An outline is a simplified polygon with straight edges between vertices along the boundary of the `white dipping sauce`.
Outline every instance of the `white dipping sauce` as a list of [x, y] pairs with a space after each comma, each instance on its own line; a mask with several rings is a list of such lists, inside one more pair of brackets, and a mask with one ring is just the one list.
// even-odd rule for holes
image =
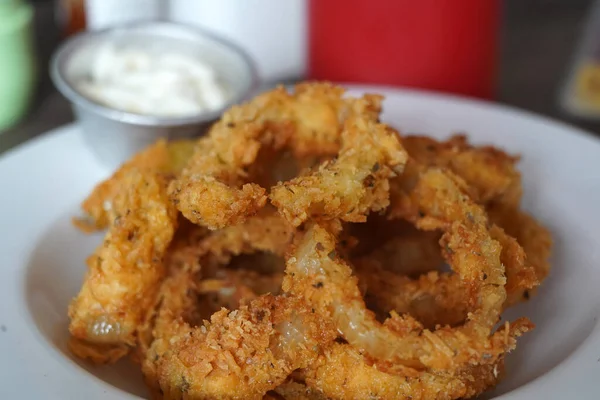
[[227, 90], [219, 80], [213, 68], [198, 58], [178, 53], [166, 52], [162, 53], [145, 51], [141, 49], [119, 48], [112, 44], [106, 44], [99, 47], [88, 76], [75, 84], [78, 90], [91, 99], [112, 108], [134, 113], [164, 117], [180, 117], [193, 115], [223, 107], [228, 99]]

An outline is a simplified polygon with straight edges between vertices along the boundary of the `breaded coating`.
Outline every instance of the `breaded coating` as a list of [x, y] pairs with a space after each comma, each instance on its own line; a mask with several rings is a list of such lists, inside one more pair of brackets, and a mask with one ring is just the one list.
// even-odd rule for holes
[[230, 226], [212, 232], [201, 244], [204, 253], [209, 254], [212, 262], [217, 262], [222, 265], [228, 263], [232, 256], [251, 253], [258, 251], [264, 251], [283, 256], [291, 243], [295, 232], [294, 228], [271, 207], [266, 207], [256, 215], [247, 219], [244, 223]]
[[518, 205], [521, 195], [521, 176], [516, 167], [519, 157], [509, 155], [498, 149], [490, 146], [474, 147], [468, 143], [466, 136], [462, 135], [456, 135], [443, 142], [424, 136], [406, 136], [402, 138], [402, 142], [409, 155], [420, 164], [425, 166], [447, 168], [463, 179], [472, 190], [468, 193], [478, 204], [485, 204], [492, 200], [502, 199], [505, 204]]
[[324, 163], [314, 172], [279, 184], [272, 188], [270, 197], [271, 201], [292, 225], [297, 226], [308, 219], [325, 220], [339, 219], [352, 222], [364, 222], [369, 211], [381, 211], [389, 205], [389, 179], [401, 172], [407, 157], [395, 133], [386, 126], [363, 118], [352, 118], [346, 122], [342, 135], [342, 147], [336, 160]]
[[[515, 238], [522, 247], [526, 255], [527, 260], [534, 270], [538, 282], [542, 282], [548, 275], [550, 271], [550, 257], [553, 243], [551, 233], [535, 219], [526, 213], [514, 207], [505, 206], [501, 203], [496, 203], [489, 206], [487, 210], [491, 221], [503, 228], [505, 232]], [[528, 300], [535, 290], [522, 290], [522, 300]]]
[[[394, 314], [383, 325], [376, 321], [373, 314], [366, 309], [357, 281], [350, 268], [335, 252], [335, 237], [325, 229], [316, 225], [312, 226], [298, 246], [293, 257], [289, 258], [283, 289], [303, 298], [321, 312], [331, 315], [338, 329], [350, 344], [363, 349], [374, 358], [391, 361], [418, 368], [426, 367], [442, 369], [456, 368], [471, 362], [492, 362], [516, 345], [513, 337], [506, 337], [503, 333], [492, 334], [506, 298], [504, 269], [500, 259], [500, 245], [488, 235], [486, 214], [460, 190], [449, 175], [437, 170], [431, 170], [419, 177], [419, 182], [410, 196], [424, 216], [418, 218], [417, 225], [445, 229], [442, 239], [445, 258], [463, 281], [470, 313], [465, 324], [455, 328], [442, 328], [432, 331], [420, 329], [405, 333], [402, 320]], [[519, 335], [530, 328], [528, 321], [517, 321], [515, 334]]]
[[327, 328], [327, 322], [300, 302], [287, 297], [264, 295], [234, 311], [224, 309], [212, 315], [211, 320], [194, 329], [181, 322], [174, 322], [180, 329], [178, 334], [161, 340], [168, 341], [168, 350], [156, 360], [159, 386], [164, 399], [259, 399], [285, 381], [292, 371], [309, 366], [314, 362], [322, 346], [333, 341], [333, 330]]
[[[398, 259], [387, 256], [386, 248], [397, 243], [399, 251], [406, 247], [405, 238], [398, 238], [403, 240], [392, 240], [374, 252], [354, 261], [355, 272], [367, 288], [367, 300], [381, 312], [395, 311], [399, 313], [407, 313], [419, 320], [424, 326], [431, 329], [438, 325], [456, 326], [465, 322], [470, 308], [464, 284], [459, 275], [450, 273], [440, 273], [431, 269], [426, 270], [427, 264], [422, 265], [411, 258]], [[530, 291], [539, 285], [534, 268], [527, 262], [524, 251], [515, 239], [505, 234], [501, 228], [494, 225], [490, 228], [490, 236], [501, 244], [500, 260], [505, 267], [506, 273], [506, 286], [507, 298], [503, 308], [507, 308], [522, 301], [524, 292]], [[413, 263], [426, 272], [414, 279], [402, 272], [398, 273], [398, 266], [403, 270], [410, 270]], [[413, 246], [425, 246], [427, 242], [417, 241]], [[432, 257], [421, 256], [416, 260], [427, 260]], [[417, 254], [427, 248], [417, 247]], [[442, 256], [438, 246], [436, 254]], [[391, 267], [388, 263], [397, 264]], [[406, 251], [410, 254], [411, 247]]]
[[[527, 268], [517, 270], [507, 267], [509, 304], [515, 304], [520, 298], [527, 299], [534, 292], [534, 288], [546, 278], [550, 268], [549, 261], [552, 244], [550, 233], [534, 219], [518, 209], [522, 194], [521, 177], [516, 167], [519, 157], [509, 155], [498, 149], [490, 146], [476, 147], [469, 145], [465, 135], [457, 135], [444, 142], [438, 142], [430, 138], [419, 136], [405, 136], [402, 142], [410, 156], [422, 164], [448, 168], [465, 181], [470, 188], [470, 193], [478, 203], [484, 205], [492, 222], [502, 229], [497, 240], [503, 242], [502, 238], [508, 235], [512, 236], [525, 251]], [[503, 245], [509, 245], [509, 239], [505, 239]]]
[[[515, 209], [513, 205], [520, 201], [521, 189], [520, 175], [513, 165], [518, 159], [509, 156], [499, 150], [487, 147], [470, 147], [464, 137], [460, 136], [441, 143], [425, 137], [408, 137], [404, 139], [407, 143], [407, 148], [419, 157], [419, 161], [410, 157], [403, 175], [391, 181], [391, 206], [388, 211], [388, 218], [393, 219], [413, 219], [418, 210], [406, 193], [410, 193], [416, 184], [419, 175], [430, 165], [442, 165], [456, 172], [455, 181], [462, 191], [482, 206], [487, 213], [490, 209]], [[499, 226], [491, 226], [490, 236], [502, 245], [501, 261], [505, 265], [507, 281], [507, 298], [505, 308], [515, 304], [539, 285], [545, 275], [536, 273], [536, 267], [521, 247], [520, 243], [510, 236]], [[449, 288], [462, 285], [457, 278], [444, 278], [445, 285], [439, 287]], [[470, 160], [472, 169], [480, 172], [474, 173], [468, 167], [469, 163], [456, 163], [454, 159]], [[460, 315], [457, 309], [452, 316]], [[439, 303], [443, 303], [443, 298], [439, 298]], [[446, 157], [450, 163], [445, 162]]]
[[160, 140], [137, 154], [124, 164], [109, 178], [97, 185], [91, 193], [82, 204], [82, 209], [85, 214], [84, 218], [74, 218], [75, 225], [86, 232], [107, 228], [115, 218], [117, 213], [114, 208], [112, 203], [119, 192], [127, 190], [127, 176], [132, 170], [145, 171], [151, 171], [168, 174], [176, 174], [180, 172], [192, 153], [194, 142], [190, 140], [180, 140], [167, 143], [165, 140]]
[[136, 343], [137, 330], [147, 310], [153, 302], [154, 296], [164, 275], [163, 258], [176, 228], [177, 214], [167, 195], [167, 179], [159, 174], [131, 169], [120, 178], [126, 190], [117, 192], [113, 200], [112, 212], [116, 215], [102, 243], [87, 260], [88, 268], [81, 290], [69, 307], [70, 324], [69, 329], [72, 336], [71, 349], [81, 358], [90, 358], [95, 362], [112, 362], [128, 352]]
[[366, 118], [376, 120], [380, 111], [380, 97], [367, 95], [360, 99], [343, 98], [344, 89], [328, 84], [304, 84], [296, 86], [293, 95], [281, 88], [259, 95], [252, 102], [230, 108], [213, 127], [206, 138], [200, 140], [190, 161], [180, 177], [171, 186], [172, 195], [183, 215], [194, 223], [216, 229], [241, 223], [249, 216], [253, 215], [266, 204], [267, 196], [266, 189], [256, 183], [257, 173], [252, 167], [260, 164], [255, 161], [262, 157], [261, 152], [266, 150], [266, 158], [271, 159], [270, 154], [289, 150], [296, 157], [326, 155], [333, 156], [339, 149], [341, 128], [345, 120], [355, 115], [362, 115]]
[[236, 309], [242, 301], [247, 302], [265, 293], [279, 293], [283, 274], [261, 275], [254, 270], [261, 270], [257, 262], [263, 261], [255, 257], [243, 262], [251, 262], [246, 265], [238, 263], [233, 270], [216, 269], [231, 262], [234, 256], [264, 252], [283, 255], [292, 237], [292, 229], [273, 209], [263, 209], [259, 215], [249, 218], [244, 224], [232, 226], [221, 230], [209, 231], [197, 226], [184, 225], [178, 232], [169, 249], [165, 258], [165, 264], [170, 273], [163, 283], [152, 308], [146, 315], [138, 348], [137, 356], [141, 360], [143, 373], [154, 398], [161, 399], [157, 373], [157, 361], [170, 347], [170, 338], [182, 330], [186, 332], [202, 323], [203, 319], [210, 319], [211, 315], [223, 308]]
[[404, 368], [394, 373], [388, 373], [373, 365], [369, 361], [360, 351], [347, 344], [341, 344], [337, 343], [327, 349], [321, 357], [314, 364], [302, 371], [308, 386], [323, 393], [326, 398], [340, 400], [367, 399], [401, 399], [424, 400], [447, 400], [472, 397], [481, 393], [489, 387], [495, 385], [503, 375], [504, 365], [502, 358], [491, 364], [468, 366], [453, 373], [435, 373], [414, 371], [408, 368]]
[[186, 334], [191, 327], [202, 323], [199, 307], [197, 282], [194, 273], [184, 266], [177, 268], [171, 268], [171, 273], [162, 283], [153, 308], [147, 313], [138, 348], [138, 357], [140, 361], [144, 378], [153, 399], [163, 399], [163, 394], [158, 381], [157, 362], [169, 349], [169, 339], [180, 334]]
[[502, 248], [500, 259], [505, 267], [507, 300], [505, 302], [505, 309], [522, 301], [525, 293], [534, 290], [538, 287], [545, 276], [538, 276], [535, 266], [530, 260], [521, 244], [513, 237], [508, 235], [503, 229], [496, 225], [491, 225], [490, 232], [491, 237], [499, 242]]
[[242, 302], [249, 302], [264, 293], [274, 293], [280, 290], [282, 275], [263, 276], [251, 270], [222, 270], [223, 277], [207, 279], [198, 278], [198, 273], [184, 268], [173, 268], [170, 276], [165, 279], [158, 295], [154, 311], [148, 315], [148, 329], [139, 348], [139, 357], [146, 382], [154, 398], [162, 399], [157, 375], [158, 361], [170, 348], [172, 338], [179, 334], [184, 335], [192, 329], [202, 325], [204, 320], [210, 319], [211, 315], [223, 308], [237, 309]]

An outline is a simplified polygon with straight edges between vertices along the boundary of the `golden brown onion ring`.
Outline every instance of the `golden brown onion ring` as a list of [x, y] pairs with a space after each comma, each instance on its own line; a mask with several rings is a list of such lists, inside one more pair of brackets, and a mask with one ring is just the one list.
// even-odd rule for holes
[[342, 133], [342, 147], [336, 160], [324, 163], [314, 172], [279, 184], [272, 188], [270, 197], [271, 201], [292, 225], [297, 226], [309, 219], [326, 220], [339, 219], [352, 222], [364, 222], [369, 211], [381, 211], [389, 205], [389, 179], [402, 171], [406, 158], [406, 154], [399, 142], [397, 134], [386, 126], [364, 118], [356, 117], [347, 120]]
[[347, 344], [335, 344], [327, 349], [321, 357], [313, 364], [302, 371], [307, 386], [323, 393], [326, 398], [340, 400], [365, 399], [377, 399], [450, 400], [460, 398], [472, 398], [498, 383], [504, 372], [504, 361], [501, 357], [493, 363], [489, 364], [467, 366], [461, 369], [447, 373], [433, 373], [412, 371], [406, 368], [389, 373], [377, 366], [373, 366], [360, 351]]
[[212, 315], [211, 320], [194, 329], [181, 322], [175, 322], [175, 335], [158, 340], [157, 346], [163, 346], [167, 350], [156, 358], [155, 364], [159, 387], [165, 399], [193, 398], [197, 399], [232, 398], [260, 399], [269, 391], [274, 389], [286, 379], [292, 371], [312, 364], [318, 355], [320, 349], [332, 340], [333, 330], [327, 328], [327, 321], [315, 314], [301, 302], [286, 297], [265, 295], [234, 311], [224, 309]]
[[327, 84], [297, 85], [295, 93], [291, 94], [281, 88], [262, 94], [247, 104], [231, 107], [212, 128], [208, 136], [199, 141], [195, 152], [183, 173], [172, 185], [173, 197], [184, 216], [193, 222], [214, 229], [237, 224], [254, 214], [266, 204], [266, 190], [253, 181], [252, 166], [261, 164], [256, 162], [262, 149], [271, 149], [270, 153], [282, 152], [287, 149], [297, 157], [320, 155], [333, 156], [339, 150], [340, 142], [339, 132], [345, 120], [355, 115], [361, 115], [365, 118], [377, 120], [380, 109], [381, 97], [368, 95], [359, 99], [343, 98], [344, 89]]
[[[112, 209], [116, 216], [103, 242], [87, 260], [89, 268], [80, 292], [69, 307], [71, 341], [70, 347], [78, 356], [91, 359], [95, 362], [113, 362], [135, 346], [137, 339], [137, 331], [148, 309], [152, 305], [154, 296], [165, 273], [163, 258], [176, 229], [177, 213], [167, 194], [167, 180], [163, 175], [131, 169], [119, 178], [127, 189], [117, 192], [112, 203]], [[98, 352], [98, 345], [103, 351]]]
[[[515, 345], [514, 337], [506, 337], [503, 333], [492, 334], [506, 298], [504, 269], [500, 259], [500, 245], [489, 236], [486, 214], [464, 194], [452, 176], [439, 170], [431, 169], [421, 175], [409, 197], [417, 212], [417, 226], [432, 229], [444, 229], [442, 240], [445, 257], [464, 283], [467, 302], [471, 311], [465, 324], [455, 328], [441, 328], [434, 331], [423, 329], [405, 331], [401, 318], [394, 315], [383, 325], [376, 321], [372, 313], [367, 310], [350, 267], [335, 253], [335, 236], [319, 225], [313, 225], [288, 261], [283, 289], [306, 300], [321, 312], [332, 317], [338, 329], [349, 343], [364, 350], [375, 359], [402, 363], [407, 366], [418, 368], [454, 369], [471, 362], [493, 362]], [[526, 321], [518, 322], [517, 335], [531, 328]]]
[[[505, 206], [501, 203], [495, 203], [489, 206], [487, 210], [489, 214], [490, 220], [505, 230], [507, 234], [515, 238], [522, 247], [525, 252], [528, 263], [532, 266], [538, 282], [542, 282], [548, 275], [550, 271], [550, 258], [552, 247], [552, 238], [548, 229], [543, 226], [531, 216], [516, 208], [508, 206]], [[534, 294], [535, 290], [525, 288], [520, 294], [523, 300], [527, 300]]]
[[[396, 268], [385, 263], [394, 262], [394, 259], [382, 257], [379, 249], [374, 252], [354, 261], [355, 270], [362, 282], [366, 283], [368, 300], [381, 312], [393, 310], [399, 313], [407, 313], [416, 318], [427, 328], [432, 329], [437, 325], [447, 325], [454, 326], [464, 323], [470, 308], [463, 282], [459, 275], [433, 271], [425, 273], [416, 279], [393, 272]], [[502, 245], [500, 259], [506, 270], [506, 285], [507, 299], [503, 307], [507, 308], [521, 301], [524, 292], [532, 290], [539, 284], [534, 269], [526, 260], [524, 251], [515, 239], [505, 234], [502, 229], [494, 225], [490, 229], [490, 235]], [[405, 266], [400, 263], [403, 269], [410, 270], [410, 265]], [[388, 245], [398, 242], [393, 240]]]
[[489, 146], [476, 147], [469, 144], [465, 135], [456, 135], [443, 142], [424, 136], [403, 136], [402, 142], [410, 157], [422, 165], [449, 169], [464, 180], [470, 188], [470, 195], [478, 204], [486, 204], [493, 200], [498, 201], [502, 199], [503, 204], [518, 205], [521, 195], [521, 176], [515, 165], [519, 158], [508, 154], [496, 148]]

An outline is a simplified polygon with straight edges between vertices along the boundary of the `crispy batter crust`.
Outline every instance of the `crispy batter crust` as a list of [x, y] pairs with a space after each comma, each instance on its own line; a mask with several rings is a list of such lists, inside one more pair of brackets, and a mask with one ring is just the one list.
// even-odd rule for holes
[[406, 154], [399, 142], [397, 135], [386, 126], [364, 118], [351, 118], [346, 123], [342, 132], [342, 147], [337, 159], [323, 164], [314, 172], [277, 185], [272, 189], [270, 197], [272, 202], [292, 225], [297, 226], [308, 219], [325, 220], [338, 219], [351, 222], [364, 222], [369, 211], [381, 211], [389, 205], [389, 178], [401, 172], [406, 159]]
[[173, 184], [171, 189], [179, 210], [192, 222], [215, 229], [243, 222], [247, 217], [255, 214], [267, 203], [267, 190], [253, 181], [258, 177], [251, 171], [263, 149], [271, 149], [271, 153], [288, 150], [298, 157], [326, 155], [333, 156], [339, 150], [341, 128], [345, 120], [359, 114], [371, 120], [378, 119], [381, 97], [368, 95], [360, 99], [343, 98], [344, 89], [327, 84], [297, 85], [293, 94], [288, 93], [283, 87], [261, 95], [245, 105], [231, 107], [213, 127], [207, 137], [199, 141], [195, 152], [181, 176]]
[[132, 169], [120, 178], [127, 189], [116, 194], [113, 201], [114, 220], [102, 243], [87, 260], [88, 270], [81, 290], [69, 307], [71, 342], [71, 350], [81, 357], [90, 358], [96, 362], [112, 362], [128, 352], [136, 344], [137, 330], [147, 310], [151, 306], [155, 294], [164, 275], [163, 258], [176, 228], [177, 216], [175, 208], [168, 199], [166, 187], [168, 182], [162, 175]]

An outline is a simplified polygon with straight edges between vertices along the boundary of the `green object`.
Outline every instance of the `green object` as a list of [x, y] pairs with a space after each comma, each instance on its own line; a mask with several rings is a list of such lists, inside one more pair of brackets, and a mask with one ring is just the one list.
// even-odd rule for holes
[[33, 33], [32, 29], [33, 15], [32, 5], [26, 3], [22, 0], [0, 0], [0, 131], [7, 129], [19, 122], [28, 111], [32, 98], [35, 82], [36, 69], [33, 45]]

